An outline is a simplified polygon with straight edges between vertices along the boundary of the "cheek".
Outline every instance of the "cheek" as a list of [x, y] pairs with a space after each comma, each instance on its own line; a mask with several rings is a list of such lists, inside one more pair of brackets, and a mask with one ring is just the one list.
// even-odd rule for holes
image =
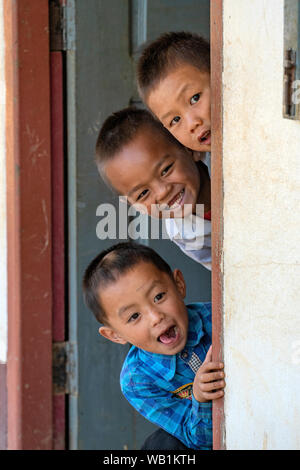
[[137, 211], [138, 212], [142, 214], [146, 214], [150, 215], [151, 210], [151, 206], [150, 204], [142, 203], [130, 203], [131, 207]]
[[198, 184], [197, 173], [197, 168], [193, 165], [187, 160], [184, 162], [182, 162], [181, 169], [181, 177], [177, 178], [180, 179], [184, 182], [190, 187], [195, 189]]
[[195, 145], [194, 139], [192, 135], [192, 134], [186, 130], [181, 133], [181, 136], [178, 136], [177, 139], [180, 143], [189, 149], [196, 150], [193, 148]]
[[203, 107], [205, 115], [206, 115], [206, 117], [210, 118], [211, 108], [210, 97], [209, 95], [206, 99], [206, 100]]
[[182, 144], [187, 147], [189, 146], [190, 137], [188, 132], [185, 130], [183, 126], [181, 126], [180, 129], [175, 127], [174, 130], [170, 130], [171, 134]]

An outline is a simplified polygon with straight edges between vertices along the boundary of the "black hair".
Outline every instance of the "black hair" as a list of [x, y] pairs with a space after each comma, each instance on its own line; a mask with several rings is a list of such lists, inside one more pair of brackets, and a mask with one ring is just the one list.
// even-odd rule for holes
[[180, 64], [186, 63], [192, 65], [202, 71], [210, 73], [210, 44], [202, 37], [196, 34], [187, 32], [169, 32], [163, 34], [155, 40], [145, 45], [137, 65], [137, 81], [139, 93], [143, 100], [146, 101], [151, 91], [170, 71]]
[[92, 311], [96, 318], [101, 323], [109, 323], [106, 313], [101, 304], [101, 291], [111, 283], [116, 282], [120, 276], [124, 274], [141, 262], [151, 263], [161, 271], [167, 274], [173, 279], [172, 271], [170, 267], [159, 254], [149, 247], [133, 242], [124, 242], [115, 245], [103, 251], [90, 263], [85, 272], [83, 279], [83, 292], [86, 305]]
[[105, 163], [111, 159], [136, 137], [137, 133], [143, 129], [150, 128], [155, 132], [162, 136], [172, 144], [184, 149], [183, 145], [175, 139], [164, 127], [159, 120], [152, 115], [149, 111], [132, 106], [123, 109], [110, 115], [103, 124], [99, 132], [96, 145], [95, 159], [98, 170], [103, 180], [108, 183], [105, 174]]

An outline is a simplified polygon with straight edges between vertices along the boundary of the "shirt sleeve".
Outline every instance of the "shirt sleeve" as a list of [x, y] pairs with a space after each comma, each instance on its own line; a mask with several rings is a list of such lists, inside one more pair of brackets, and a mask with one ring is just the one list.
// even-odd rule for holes
[[126, 386], [122, 386], [122, 392], [131, 405], [146, 418], [183, 442], [188, 448], [208, 450], [212, 449], [212, 409], [211, 402], [199, 403], [193, 396], [192, 400], [186, 399], [181, 399], [175, 396], [170, 392], [161, 389], [154, 383], [140, 378], [135, 381], [131, 379]]
[[166, 231], [170, 239], [188, 256], [208, 269], [211, 270], [211, 221], [205, 220], [203, 221], [204, 225], [204, 232], [199, 233], [196, 239], [194, 239], [194, 231], [191, 237], [186, 238], [182, 232], [182, 224], [178, 228], [177, 224], [176, 219], [164, 219], [164, 223]]
[[207, 245], [209, 246], [204, 245], [201, 249], [197, 250], [187, 250], [185, 244], [175, 239], [171, 239], [184, 253], [186, 255], [193, 259], [195, 261], [202, 265], [207, 269], [211, 271], [212, 268], [211, 263], [211, 246]]

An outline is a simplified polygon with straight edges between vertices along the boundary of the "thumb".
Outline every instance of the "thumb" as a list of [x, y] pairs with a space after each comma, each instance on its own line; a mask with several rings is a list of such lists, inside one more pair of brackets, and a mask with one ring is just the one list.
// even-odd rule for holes
[[206, 363], [211, 362], [212, 360], [212, 345], [211, 345], [207, 353], [204, 361], [203, 364]]

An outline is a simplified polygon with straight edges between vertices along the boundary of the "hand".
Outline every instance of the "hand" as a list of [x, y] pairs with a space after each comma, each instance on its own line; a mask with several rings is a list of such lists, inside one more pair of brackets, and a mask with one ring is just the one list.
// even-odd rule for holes
[[221, 398], [224, 394], [225, 381], [223, 380], [225, 376], [223, 371], [224, 367], [224, 364], [219, 362], [212, 362], [212, 346], [210, 346], [204, 361], [198, 370], [195, 376], [193, 387], [193, 392], [195, 399], [199, 402], [206, 402], [214, 399]]

